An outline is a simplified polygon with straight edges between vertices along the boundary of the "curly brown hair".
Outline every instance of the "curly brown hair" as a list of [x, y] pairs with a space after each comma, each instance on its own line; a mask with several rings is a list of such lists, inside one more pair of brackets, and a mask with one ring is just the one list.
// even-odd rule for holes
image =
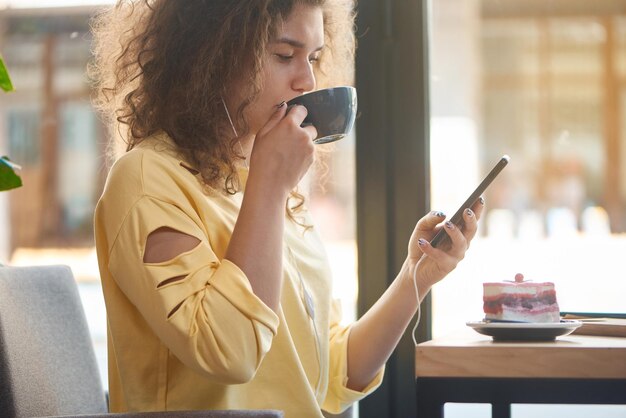
[[[221, 99], [238, 80], [247, 80], [244, 103], [234, 113], [233, 122], [240, 133], [249, 132], [243, 116], [244, 110], [258, 95], [262, 87], [260, 75], [269, 44], [279, 23], [286, 18], [297, 3], [323, 8], [325, 45], [315, 72], [319, 87], [352, 83], [354, 51], [354, 0], [121, 0], [114, 6], [103, 10], [91, 21], [94, 37], [94, 61], [90, 70], [98, 94], [94, 101], [114, 130], [125, 141], [127, 151], [161, 130], [172, 139], [185, 159], [198, 170], [205, 184], [233, 193], [239, 188], [235, 162], [244, 157], [238, 152], [237, 141], [226, 129], [230, 129]], [[295, 192], [291, 194], [300, 202], [287, 208], [291, 214], [302, 205], [303, 199]]]

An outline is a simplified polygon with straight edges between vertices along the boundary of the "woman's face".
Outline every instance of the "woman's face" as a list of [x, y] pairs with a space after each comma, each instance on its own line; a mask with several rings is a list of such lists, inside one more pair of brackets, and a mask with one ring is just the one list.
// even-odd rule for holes
[[253, 134], [260, 130], [275, 111], [278, 104], [315, 89], [316, 82], [313, 70], [316, 65], [324, 45], [324, 27], [322, 8], [303, 5], [294, 6], [293, 11], [283, 23], [278, 25], [276, 38], [270, 42], [262, 76], [263, 80], [263, 87], [258, 97], [245, 111], [245, 117]]

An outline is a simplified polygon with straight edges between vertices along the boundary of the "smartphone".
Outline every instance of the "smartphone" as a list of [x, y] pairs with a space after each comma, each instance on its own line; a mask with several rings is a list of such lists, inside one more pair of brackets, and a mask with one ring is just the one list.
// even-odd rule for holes
[[[496, 177], [504, 168], [508, 163], [510, 159], [509, 155], [504, 155], [473, 192], [450, 219], [451, 222], [458, 227], [463, 227], [463, 211], [468, 208], [471, 208], [474, 204]], [[436, 247], [447, 241], [451, 240], [443, 228], [442, 228], [431, 241], [431, 246]]]

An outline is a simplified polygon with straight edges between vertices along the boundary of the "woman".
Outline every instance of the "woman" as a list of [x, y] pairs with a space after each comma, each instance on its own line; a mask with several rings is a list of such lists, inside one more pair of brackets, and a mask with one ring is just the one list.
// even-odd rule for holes
[[331, 71], [348, 67], [353, 49], [351, 4], [337, 0], [201, 0], [187, 1], [149, 0], [123, 3], [99, 16], [95, 23], [96, 75], [102, 94], [100, 105], [124, 127], [128, 150], [113, 166], [95, 213], [97, 251], [108, 315], [110, 404], [112, 411], [267, 408], [284, 410], [287, 417], [320, 417], [322, 409], [336, 414], [374, 390], [381, 382], [385, 363], [417, 310], [414, 282], [421, 297], [460, 262], [475, 232], [483, 203], [466, 211], [463, 231], [446, 223], [452, 245], [446, 250], [432, 248], [428, 243], [445, 217], [441, 213], [431, 212], [418, 222], [409, 243], [407, 259], [393, 284], [367, 314], [349, 327], [340, 327], [338, 313], [330, 303], [330, 271], [314, 227], [296, 187], [313, 161], [315, 128], [300, 126], [308, 111], [299, 105], [288, 110], [285, 101], [321, 86], [344, 82]]

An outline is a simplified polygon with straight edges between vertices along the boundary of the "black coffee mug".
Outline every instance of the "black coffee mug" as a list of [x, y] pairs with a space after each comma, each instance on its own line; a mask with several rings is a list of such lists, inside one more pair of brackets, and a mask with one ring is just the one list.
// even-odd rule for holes
[[343, 138], [350, 133], [353, 127], [357, 110], [357, 96], [355, 88], [348, 86], [340, 86], [314, 91], [294, 98], [287, 102], [288, 107], [296, 104], [304, 106], [308, 112], [307, 117], [303, 120], [303, 125], [310, 124], [316, 128], [318, 135], [313, 141], [317, 144], [322, 144], [336, 141]]

